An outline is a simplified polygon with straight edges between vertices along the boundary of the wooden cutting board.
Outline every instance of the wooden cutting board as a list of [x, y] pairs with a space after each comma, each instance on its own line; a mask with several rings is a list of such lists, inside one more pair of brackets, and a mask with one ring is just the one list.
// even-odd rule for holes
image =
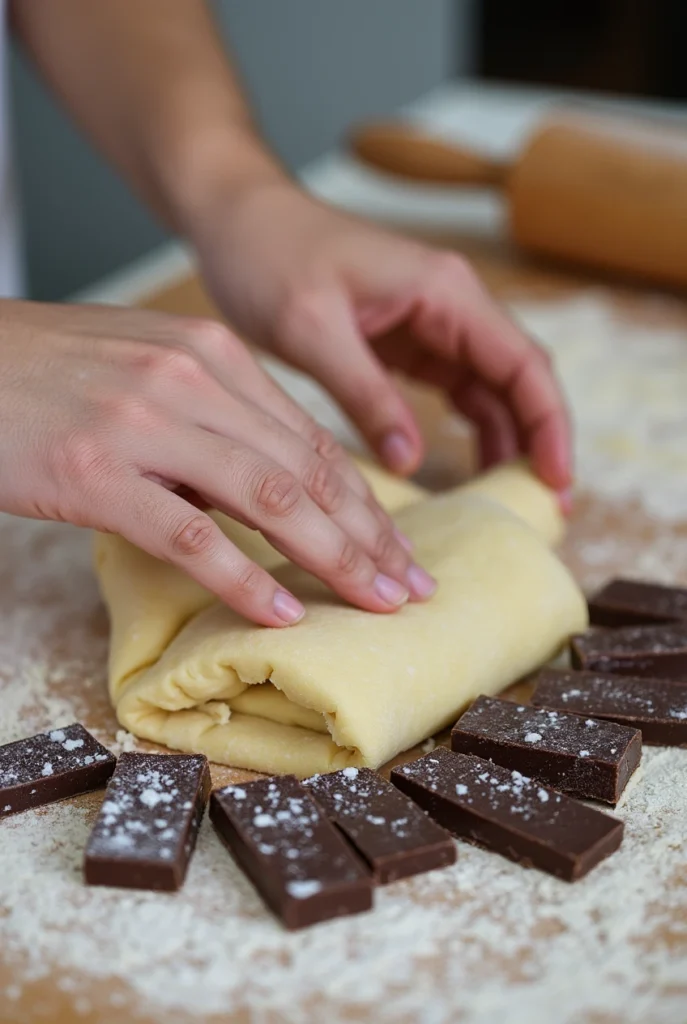
[[[293, 1021], [431, 1022], [561, 1022], [579, 1024], [687, 1020], [687, 815], [685, 805], [687, 751], [652, 751], [622, 813], [628, 817], [626, 849], [574, 889], [461, 844], [457, 868], [400, 883], [384, 891], [374, 914], [288, 936], [273, 922], [205, 825], [186, 887], [178, 897], [87, 891], [80, 883], [80, 847], [103, 795], [93, 794], [0, 823], [0, 1017], [3, 1021], [102, 1024], [131, 1020], [157, 1024], [202, 1020], [216, 1024]], [[120, 735], [106, 695], [107, 622], [90, 573], [87, 538], [72, 528], [4, 519], [0, 524], [0, 720], [13, 737], [78, 718], [118, 751], [132, 741]], [[563, 555], [584, 585], [651, 564], [666, 578], [687, 583], [687, 517], [664, 521], [649, 514], [640, 501], [614, 498], [602, 487], [580, 494]], [[498, 296], [538, 303], [586, 293], [590, 282], [546, 272], [519, 262], [506, 248], [452, 239], [470, 254]], [[412, 391], [429, 440], [430, 457], [423, 481], [439, 488], [460, 479], [470, 464], [470, 446], [435, 395]], [[604, 296], [631, 330], [641, 324], [685, 332], [684, 364], [687, 369], [687, 304], [614, 290]], [[147, 307], [194, 315], [213, 312], [197, 281], [190, 279], [149, 298]], [[218, 767], [212, 774], [216, 785], [247, 775]], [[618, 359], [640, 358], [641, 338], [630, 352], [619, 351]]]

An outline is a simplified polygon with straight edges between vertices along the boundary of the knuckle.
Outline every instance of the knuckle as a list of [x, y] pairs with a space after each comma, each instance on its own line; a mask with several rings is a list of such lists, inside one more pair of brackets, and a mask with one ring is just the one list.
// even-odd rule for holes
[[232, 582], [232, 588], [235, 593], [246, 598], [252, 598], [261, 591], [264, 583], [265, 575], [256, 565], [250, 563], [237, 570]]
[[278, 320], [279, 331], [286, 337], [296, 339], [300, 336], [311, 337], [319, 335], [326, 329], [328, 316], [325, 302], [322, 293], [317, 289], [310, 288], [295, 290], [287, 294], [284, 298]]
[[210, 519], [201, 513], [198, 513], [185, 517], [172, 528], [170, 543], [172, 551], [177, 555], [184, 558], [202, 558], [207, 556], [211, 551], [214, 545], [214, 525]]
[[336, 570], [338, 574], [349, 578], [358, 575], [362, 567], [362, 556], [360, 551], [356, 545], [350, 540], [344, 540], [339, 550], [336, 561]]
[[315, 423], [313, 426], [311, 436], [311, 444], [317, 454], [323, 459], [330, 461], [341, 461], [344, 457], [344, 453], [342, 448], [329, 430]]
[[61, 446], [58, 470], [59, 475], [66, 480], [88, 485], [90, 489], [108, 476], [111, 465], [110, 457], [100, 438], [94, 435], [75, 432]]
[[377, 564], [388, 563], [398, 558], [398, 544], [390, 528], [386, 527], [379, 531], [375, 539], [371, 556]]
[[302, 496], [302, 490], [296, 479], [287, 470], [279, 469], [273, 469], [263, 473], [255, 486], [253, 500], [257, 513], [262, 517], [281, 519], [291, 516], [299, 504]]
[[202, 351], [224, 354], [242, 346], [240, 341], [228, 326], [219, 321], [208, 318], [187, 318], [184, 324], [185, 330], [185, 339], [192, 347]]
[[157, 355], [150, 360], [149, 371], [150, 383], [156, 386], [161, 382], [165, 385], [171, 383], [180, 384], [186, 387], [197, 387], [204, 382], [206, 375], [205, 369], [200, 361], [193, 353], [181, 348], [164, 347], [160, 349]]
[[322, 459], [318, 459], [308, 477], [307, 491], [319, 507], [329, 514], [336, 513], [344, 503], [345, 497], [345, 486], [338, 473], [334, 470]]
[[155, 418], [149, 403], [139, 396], [134, 394], [119, 398], [111, 407], [103, 409], [103, 417], [105, 421], [113, 424], [118, 431], [125, 430], [137, 435], [146, 434], [155, 426]]
[[118, 502], [122, 485], [122, 463], [115, 460], [107, 446], [97, 434], [84, 434], [79, 432], [50, 447], [47, 453], [50, 468], [49, 477], [54, 487], [54, 517], [86, 526], [94, 525], [91, 517], [94, 512], [104, 521], [108, 513]]
[[476, 274], [470, 262], [459, 253], [448, 250], [444, 250], [435, 254], [433, 272], [451, 285], [459, 284], [466, 285], [473, 284], [477, 279]]

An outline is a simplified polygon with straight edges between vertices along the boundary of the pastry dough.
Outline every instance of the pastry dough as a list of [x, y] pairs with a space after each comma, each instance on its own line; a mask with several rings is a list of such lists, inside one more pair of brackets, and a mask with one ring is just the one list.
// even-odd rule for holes
[[111, 619], [110, 691], [120, 724], [138, 736], [181, 750], [205, 753], [211, 760], [264, 772], [293, 772], [300, 777], [349, 765], [375, 767], [449, 723], [477, 693], [494, 693], [553, 656], [570, 634], [585, 628], [587, 606], [569, 574], [545, 544], [559, 537], [563, 525], [553, 496], [521, 465], [505, 466], [447, 495], [431, 498], [420, 488], [365, 464], [362, 468], [379, 497], [414, 543], [418, 559], [441, 584], [431, 603], [409, 605], [392, 615], [376, 615], [347, 606], [306, 572], [290, 564], [259, 535], [215, 512], [221, 529], [305, 603], [308, 615], [296, 628], [268, 629], [248, 623], [187, 577], [112, 535], [96, 537], [96, 567]]

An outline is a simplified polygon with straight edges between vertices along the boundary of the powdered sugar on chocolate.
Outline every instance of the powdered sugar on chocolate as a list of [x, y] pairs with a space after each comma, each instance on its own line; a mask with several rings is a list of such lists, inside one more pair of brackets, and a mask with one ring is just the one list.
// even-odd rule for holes
[[310, 796], [300, 789], [289, 776], [267, 780], [260, 780], [244, 786], [229, 786], [221, 791], [221, 802], [245, 841], [251, 845], [261, 857], [267, 858], [286, 880], [286, 891], [297, 898], [307, 898], [308, 886], [317, 882], [319, 887], [310, 894], [321, 891], [323, 885], [356, 881], [359, 876], [358, 864], [349, 860], [346, 848], [332, 852], [329, 828], [322, 814]]
[[115, 774], [108, 785], [104, 801], [88, 845], [88, 856], [103, 858], [122, 856], [148, 861], [158, 858], [172, 859], [186, 840], [193, 803], [199, 788], [199, 775], [205, 760], [197, 756], [125, 754], [119, 760]]
[[19, 741], [0, 747], [0, 788], [23, 785], [35, 779], [72, 771], [97, 761], [108, 760], [109, 752], [93, 740], [79, 724], [73, 724], [66, 728], [36, 735], [27, 740]]
[[607, 760], [615, 764], [617, 750], [625, 747], [635, 731], [614, 723], [585, 720], [580, 716], [559, 711], [514, 704], [508, 701], [479, 697], [458, 721], [457, 729], [475, 736], [483, 735], [492, 741], [593, 758], [598, 761]]
[[[687, 750], [652, 748], [644, 752], [642, 777], [616, 813], [627, 822], [623, 848], [574, 887], [461, 843], [457, 865], [379, 890], [374, 913], [332, 922], [299, 934], [285, 935], [206, 823], [183, 891], [173, 896], [83, 887], [82, 854], [100, 798], [84, 798], [4, 820], [0, 845], [0, 959], [9, 966], [0, 996], [17, 1020], [35, 985], [38, 1000], [53, 986], [81, 1012], [116, 1021], [144, 1014], [183, 1023], [212, 1014], [259, 1019], [291, 1019], [307, 1024], [348, 1020], [442, 1022], [462, 1017], [462, 1024], [529, 1024], [536, 1019], [563, 1023], [684, 1021], [687, 967], [687, 851]], [[599, 292], [573, 301], [518, 303], [520, 320], [553, 350], [576, 422], [578, 483], [596, 498], [581, 508], [566, 549], [588, 589], [619, 573], [687, 584], [687, 532], [672, 523], [686, 517], [687, 331], [622, 318]], [[3, 586], [0, 597], [0, 742], [81, 721], [113, 750], [132, 748], [137, 741], [118, 731], [106, 697], [107, 628], [90, 570], [90, 538], [76, 529], [1, 517]], [[318, 398], [321, 418], [333, 407]], [[664, 303], [649, 297], [647, 307]]]

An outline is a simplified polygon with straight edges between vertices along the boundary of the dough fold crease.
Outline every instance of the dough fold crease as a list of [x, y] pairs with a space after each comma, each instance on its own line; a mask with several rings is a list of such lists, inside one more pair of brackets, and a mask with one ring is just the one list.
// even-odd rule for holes
[[521, 464], [504, 466], [444, 495], [430, 497], [421, 489], [365, 464], [362, 468], [379, 498], [414, 544], [417, 558], [440, 581], [437, 594], [428, 604], [409, 604], [393, 615], [374, 615], [346, 605], [316, 579], [284, 559], [261, 536], [217, 513], [212, 514], [225, 533], [302, 600], [308, 611], [303, 623], [285, 630], [253, 626], [177, 570], [148, 556], [117, 536], [96, 536], [95, 569], [111, 619], [110, 692], [120, 723], [137, 736], [179, 750], [204, 753], [213, 761], [269, 773], [292, 772], [301, 777], [350, 765], [376, 767], [450, 723], [475, 695], [496, 693], [554, 656], [571, 634], [586, 627], [586, 604], [571, 575], [548, 547], [562, 535], [562, 521], [553, 495]]

